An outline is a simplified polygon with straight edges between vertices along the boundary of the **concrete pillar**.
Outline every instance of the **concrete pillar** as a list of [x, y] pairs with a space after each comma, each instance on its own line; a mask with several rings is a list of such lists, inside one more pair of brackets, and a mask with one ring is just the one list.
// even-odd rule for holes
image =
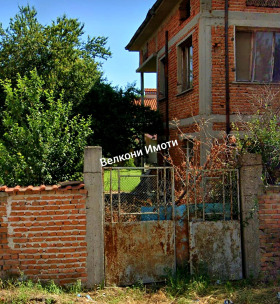
[[103, 192], [102, 171], [102, 167], [100, 161], [102, 157], [102, 147], [86, 147], [84, 153], [84, 179], [85, 187], [88, 193], [86, 204], [86, 217], [87, 221], [86, 230], [87, 252], [87, 286], [92, 287], [96, 284], [100, 284], [104, 282], [105, 277], [104, 270], [104, 223]]
[[241, 159], [240, 179], [241, 201], [242, 238], [243, 242], [243, 254], [244, 276], [247, 278], [251, 276], [256, 277], [259, 275], [260, 269], [260, 250], [259, 229], [258, 206], [258, 196], [262, 194], [264, 188], [262, 180], [262, 162], [261, 155], [253, 154], [246, 154]]
[[201, 12], [206, 11], [210, 11], [212, 8], [212, 0], [200, 0], [200, 4]]

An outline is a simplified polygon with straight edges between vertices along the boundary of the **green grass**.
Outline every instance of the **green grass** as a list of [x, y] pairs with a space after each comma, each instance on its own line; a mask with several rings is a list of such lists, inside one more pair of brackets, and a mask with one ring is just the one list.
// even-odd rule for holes
[[28, 280], [22, 275], [18, 278], [11, 279], [4, 281], [0, 279], [0, 304], [21, 304], [38, 303], [53, 304], [57, 303], [66, 304], [74, 303], [77, 293], [81, 293], [83, 289], [80, 279], [75, 284], [71, 284], [66, 287], [62, 287], [58, 285], [52, 280], [46, 283], [42, 284], [39, 280], [35, 282]]
[[[129, 193], [133, 191], [137, 186], [140, 182], [140, 177], [138, 177], [142, 174], [141, 170], [135, 169], [121, 169], [120, 172], [120, 191]], [[118, 170], [114, 169], [112, 171], [112, 191], [117, 193], [118, 189]], [[110, 190], [110, 170], [105, 169], [104, 172], [104, 186], [105, 192], [109, 192]], [[126, 176], [132, 176], [130, 177], [124, 177]]]
[[[192, 304], [196, 303], [219, 304], [224, 303], [224, 300], [229, 299], [236, 304], [279, 304], [276, 296], [279, 289], [277, 282], [273, 282], [270, 284], [265, 284], [261, 282], [249, 280], [244, 280], [233, 282], [224, 282], [218, 285], [205, 276], [201, 275], [195, 276], [191, 276], [183, 270], [179, 270], [175, 276], [168, 275], [165, 284], [157, 284], [145, 285], [140, 283], [130, 287], [121, 288], [117, 287], [109, 288], [101, 288], [100, 286], [93, 290], [89, 290], [83, 289], [80, 281], [67, 287], [63, 287], [56, 285], [53, 281], [43, 284], [39, 281], [35, 282], [28, 280], [17, 279], [5, 281], [0, 281], [0, 304], [33, 304], [37, 303], [48, 304], [71, 304], [79, 303], [116, 304], [121, 304], [125, 303], [130, 304], [165, 304]], [[94, 302], [87, 300], [88, 294]]]

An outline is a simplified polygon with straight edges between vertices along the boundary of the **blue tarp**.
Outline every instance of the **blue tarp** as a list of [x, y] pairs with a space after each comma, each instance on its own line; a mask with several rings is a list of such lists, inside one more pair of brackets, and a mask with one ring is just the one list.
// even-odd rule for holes
[[[223, 214], [223, 204], [219, 203], [205, 203], [205, 214], [212, 215], [219, 214]], [[160, 220], [171, 220], [172, 218], [172, 208], [171, 206], [165, 207], [160, 205], [159, 210]], [[175, 213], [177, 218], [183, 220], [185, 214], [187, 209], [185, 204], [180, 206], [175, 206]], [[158, 219], [158, 215], [156, 214], [142, 214], [141, 217], [141, 221], [157, 221]], [[154, 207], [150, 206], [146, 207], [141, 207], [141, 213], [157, 212], [158, 209]], [[230, 204], [226, 204], [225, 208], [226, 220], [230, 219]], [[195, 211], [195, 205], [190, 205], [190, 213], [194, 213]], [[203, 206], [203, 204], [197, 204], [197, 210], [202, 210]]]

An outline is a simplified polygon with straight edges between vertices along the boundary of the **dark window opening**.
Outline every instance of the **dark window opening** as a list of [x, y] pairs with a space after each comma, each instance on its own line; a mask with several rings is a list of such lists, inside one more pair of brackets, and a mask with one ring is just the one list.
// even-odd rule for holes
[[247, 6], [266, 7], [280, 7], [280, 3], [279, 0], [247, 0], [246, 3]]
[[142, 50], [143, 58], [143, 62], [145, 62], [148, 58], [148, 42]]
[[179, 92], [182, 92], [191, 88], [192, 88], [193, 80], [193, 54], [192, 37], [188, 39], [179, 46], [178, 69], [178, 78]]
[[180, 5], [179, 7], [180, 17], [180, 21], [183, 21], [189, 18], [191, 14], [191, 9], [190, 0], [183, 0]]

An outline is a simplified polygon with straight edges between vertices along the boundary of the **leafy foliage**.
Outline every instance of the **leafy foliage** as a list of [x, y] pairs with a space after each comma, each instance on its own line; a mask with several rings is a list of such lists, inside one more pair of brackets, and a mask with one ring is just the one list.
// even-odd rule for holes
[[265, 180], [270, 184], [275, 184], [280, 176], [280, 130], [279, 117], [280, 107], [278, 93], [273, 91], [267, 86], [261, 93], [253, 94], [251, 102], [251, 108], [253, 113], [254, 113], [248, 121], [244, 121], [241, 116], [236, 126], [237, 132], [237, 143], [240, 153], [254, 153], [261, 154], [265, 173]]
[[[0, 182], [9, 185], [18, 184], [22, 185], [48, 183], [55, 183], [72, 178], [77, 178], [77, 172], [81, 172], [82, 153], [84, 145], [102, 145], [105, 156], [113, 156], [125, 153], [140, 145], [140, 139], [143, 132], [153, 134], [158, 133], [158, 128], [161, 124], [158, 114], [148, 108], [136, 106], [134, 102], [137, 93], [134, 87], [123, 90], [113, 87], [102, 80], [101, 61], [111, 56], [110, 50], [106, 47], [107, 37], [88, 37], [86, 41], [83, 40], [83, 25], [76, 19], [72, 19], [65, 16], [59, 17], [49, 25], [43, 25], [37, 20], [35, 8], [28, 6], [19, 8], [19, 12], [10, 21], [9, 27], [5, 30], [0, 24], [0, 80], [2, 84], [0, 88], [0, 128], [3, 130], [0, 135]], [[91, 128], [96, 132], [91, 136]]]
[[103, 37], [88, 37], [86, 43], [82, 39], [84, 26], [76, 19], [70, 19], [65, 16], [58, 18], [49, 25], [44, 25], [40, 24], [36, 17], [37, 13], [33, 7], [27, 6], [19, 8], [19, 13], [11, 20], [8, 28], [4, 30], [1, 25], [0, 30], [0, 76], [2, 80], [6, 79], [10, 79], [13, 85], [16, 83], [18, 73], [22, 76], [28, 75], [31, 70], [37, 69], [37, 73], [44, 81], [44, 88], [53, 89], [55, 98], [59, 98], [62, 89], [64, 92], [64, 99], [72, 102], [74, 106], [78, 105], [83, 99], [84, 95], [88, 92], [96, 80], [100, 77], [101, 73], [97, 59], [106, 59], [111, 55], [110, 51], [106, 46], [107, 39]]
[[95, 131], [90, 140], [90, 145], [98, 145], [102, 146], [104, 156], [109, 157], [117, 156], [128, 152], [132, 149], [137, 149], [141, 147], [140, 139], [143, 133], [154, 134], [160, 134], [162, 123], [158, 112], [154, 111], [147, 107], [136, 105], [134, 101], [139, 98], [137, 90], [133, 86], [129, 86], [126, 90], [116, 88], [102, 80], [98, 80], [87, 95], [80, 109], [82, 115], [86, 116], [91, 115], [93, 118], [91, 127]]
[[85, 119], [78, 116], [71, 118], [72, 104], [70, 101], [63, 101], [63, 94], [57, 99], [52, 91], [44, 89], [44, 82], [37, 74], [36, 69], [30, 73], [30, 77], [24, 76], [25, 77], [18, 76], [16, 87], [14, 89], [10, 81], [2, 82], [6, 96], [5, 103], [5, 109], [3, 112], [3, 137], [0, 143], [0, 182], [12, 186], [17, 184], [24, 185], [34, 185], [54, 183], [72, 178], [78, 172], [82, 172], [81, 168], [83, 157], [83, 151], [87, 138], [92, 132], [90, 128], [90, 119]]

